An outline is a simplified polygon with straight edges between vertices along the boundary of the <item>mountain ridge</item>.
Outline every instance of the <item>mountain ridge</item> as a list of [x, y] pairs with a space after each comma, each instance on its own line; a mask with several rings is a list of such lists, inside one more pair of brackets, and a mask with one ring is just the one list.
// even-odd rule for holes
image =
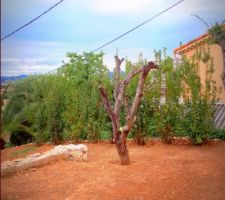
[[26, 78], [30, 75], [19, 75], [17, 76], [1, 76], [1, 83], [4, 83], [8, 81], [13, 81], [25, 78]]

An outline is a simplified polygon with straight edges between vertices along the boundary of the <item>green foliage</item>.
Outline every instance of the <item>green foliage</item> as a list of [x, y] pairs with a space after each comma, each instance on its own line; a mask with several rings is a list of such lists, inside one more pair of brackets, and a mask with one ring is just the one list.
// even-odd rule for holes
[[38, 132], [34, 132], [33, 135], [35, 139], [35, 142], [38, 144], [36, 145], [40, 145], [51, 140], [50, 133], [46, 131], [40, 131]]
[[[180, 119], [182, 110], [182, 107], [179, 102], [182, 90], [181, 83], [182, 77], [181, 79], [181, 74], [180, 70], [173, 67], [173, 62], [172, 58], [168, 57], [166, 54], [166, 50], [165, 48], [163, 52], [159, 51], [155, 53], [156, 61], [160, 67], [155, 76], [155, 84], [151, 87], [155, 88], [152, 90], [156, 93], [155, 97], [153, 94], [147, 96], [149, 103], [153, 106], [155, 111], [154, 116], [156, 119], [156, 130], [158, 133], [166, 143], [170, 143], [173, 136], [177, 134], [179, 127], [181, 127], [180, 123]], [[157, 102], [156, 104], [153, 102]], [[162, 56], [163, 53], [163, 58]]]
[[213, 130], [210, 134], [209, 138], [214, 138], [212, 139], [217, 138], [223, 140], [225, 140], [225, 129], [217, 129]]
[[[131, 137], [142, 138], [149, 136], [161, 136], [164, 142], [170, 143], [173, 136], [190, 136], [194, 144], [201, 144], [207, 139], [214, 129], [213, 125], [214, 105], [217, 100], [216, 97], [218, 92], [214, 80], [211, 78], [214, 71], [213, 64], [213, 60], [211, 59], [209, 49], [199, 51], [194, 55], [192, 59], [183, 58], [181, 64], [175, 67], [172, 59], [166, 55], [166, 48], [162, 51], [155, 51], [155, 62], [161, 67], [156, 71], [151, 72], [145, 84], [145, 93], [138, 111], [135, 126], [131, 133]], [[205, 80], [200, 80], [199, 72], [200, 62], [205, 64]], [[137, 79], [128, 89], [128, 94], [134, 95], [137, 83]]]
[[[225, 37], [225, 32], [224, 23], [225, 21], [221, 22], [223, 23], [217, 23], [219, 22], [216, 23], [210, 28], [208, 30], [209, 33], [212, 37], [209, 42], [212, 43], [216, 43], [220, 45], [223, 43], [224, 43]], [[223, 44], [223, 48], [224, 46], [225, 44]]]
[[101, 131], [101, 133], [100, 137], [102, 140], [106, 140], [110, 141], [112, 136], [112, 133], [108, 131]]
[[8, 93], [8, 97], [10, 101], [7, 105], [3, 113], [3, 117], [2, 121], [4, 130], [7, 132], [18, 131], [16, 130], [24, 131], [30, 134], [32, 134], [32, 132], [30, 128], [30, 124], [32, 123], [33, 119], [33, 112], [32, 112], [36, 104], [36, 102], [31, 102], [31, 99], [29, 94], [31, 93], [31, 88], [28, 84], [24, 84], [24, 80], [20, 81], [19, 80], [17, 85], [17, 82], [13, 87], [15, 88]]
[[221, 80], [222, 78], [224, 89], [225, 87], [225, 20], [221, 23], [215, 23], [208, 31], [211, 36], [209, 40], [209, 43], [213, 44], [214, 43], [218, 44], [219, 45], [220, 45], [222, 51], [223, 59], [223, 71], [221, 75]]
[[[164, 71], [165, 72], [166, 86], [165, 104], [162, 105], [160, 111], [160, 119], [159, 119], [162, 130], [163, 135], [168, 142], [167, 136], [170, 138], [171, 134], [178, 135], [187, 135], [191, 137], [194, 144], [199, 144], [208, 138], [209, 133], [213, 130], [213, 115], [214, 113], [213, 106], [216, 101], [217, 91], [214, 80], [212, 80], [212, 75], [214, 71], [213, 67], [213, 63], [210, 56], [209, 50], [201, 50], [194, 55], [191, 60], [183, 57], [182, 63], [176, 68], [177, 69]], [[206, 77], [204, 81], [200, 79], [199, 72], [200, 62], [203, 62], [205, 65]], [[182, 97], [183, 104], [179, 103], [179, 98]]]
[[[181, 67], [183, 71], [184, 83], [186, 84], [186, 88], [185, 93], [190, 93], [190, 96], [185, 96], [187, 97], [183, 99], [187, 110], [185, 114], [184, 122], [184, 126], [187, 128], [188, 132], [193, 140], [193, 143], [197, 144], [201, 143], [208, 138], [208, 136], [213, 129], [213, 125], [214, 105], [217, 100], [216, 95], [217, 97], [217, 89], [215, 83], [216, 82], [212, 79], [212, 75], [214, 71], [213, 62], [210, 57], [210, 53], [209, 50], [203, 50], [196, 53], [191, 61], [184, 58], [183, 62]], [[205, 80], [201, 80], [198, 74], [199, 66], [200, 62], [204, 62], [205, 66], [206, 75]]]
[[15, 146], [9, 142], [4, 145], [5, 148], [10, 148]]
[[65, 125], [65, 129], [72, 133], [68, 137], [72, 140], [76, 141], [82, 139], [96, 140], [100, 138], [100, 133], [104, 128], [104, 124], [106, 123], [107, 117], [101, 102], [101, 98], [98, 89], [100, 82], [104, 82], [104, 85], [110, 86], [110, 81], [108, 76], [108, 72], [107, 68], [103, 64], [103, 54], [92, 54], [85, 53], [82, 55], [72, 54], [68, 54], [69, 62], [65, 64], [63, 68], [60, 73], [67, 79], [68, 83], [67, 91], [65, 95], [65, 103], [66, 107], [63, 116]]
[[[112, 129], [110, 120], [103, 107], [101, 98], [98, 87], [101, 83], [105, 85], [111, 100], [113, 99], [113, 80], [110, 80], [107, 68], [103, 64], [103, 54], [84, 53], [81, 55], [74, 53], [67, 53], [68, 62], [64, 63], [58, 72], [54, 74], [42, 76], [35, 80], [29, 82], [25, 79], [14, 83], [3, 97], [11, 100], [3, 112], [3, 126], [4, 132], [15, 132], [22, 131], [30, 134], [38, 144], [48, 141], [58, 143], [62, 140], [78, 141], [87, 139], [94, 141], [100, 139], [112, 140]], [[166, 48], [162, 51], [155, 51], [155, 62], [160, 66], [158, 70], [154, 70], [150, 72], [146, 80], [144, 88], [144, 93], [136, 117], [136, 121], [134, 127], [128, 136], [136, 139], [136, 141], [142, 141], [147, 137], [153, 137], [160, 136], [166, 143], [170, 143], [173, 136], [190, 136], [195, 144], [201, 144], [205, 139], [217, 137], [224, 139], [224, 131], [215, 130], [213, 126], [213, 117], [214, 111], [213, 106], [216, 101], [217, 90], [212, 75], [214, 71], [213, 65], [213, 61], [210, 57], [209, 50], [203, 50], [196, 53], [191, 60], [184, 57], [181, 63], [175, 67], [172, 58], [166, 55]], [[135, 76], [127, 87], [126, 93], [130, 106], [135, 95], [139, 77]], [[125, 71], [122, 76], [126, 75], [135, 68], [145, 65], [148, 62], [140, 55], [136, 64], [134, 65], [126, 58], [126, 64]], [[205, 63], [206, 71], [205, 80], [200, 80], [199, 73], [199, 66], [201, 62]], [[125, 110], [122, 110], [120, 118], [125, 120]], [[122, 120], [122, 125], [126, 122]]]
[[68, 53], [67, 56], [69, 61], [63, 65], [61, 69], [55, 74], [43, 76], [26, 84], [27, 80], [17, 81], [13, 86], [13, 90], [6, 95], [10, 100], [3, 114], [4, 129], [8, 132], [19, 130], [22, 130], [33, 135], [36, 142], [41, 143], [46, 141], [50, 141], [54, 143], [58, 143], [63, 139], [77, 140], [84, 139], [95, 140], [101, 138], [101, 131], [110, 131], [110, 127], [105, 125], [108, 123], [108, 118], [101, 104], [101, 98], [98, 89], [98, 85], [103, 81], [109, 91], [112, 89], [111, 82], [108, 76], [108, 70], [103, 64], [103, 54], [84, 53], [81, 55], [74, 53]]

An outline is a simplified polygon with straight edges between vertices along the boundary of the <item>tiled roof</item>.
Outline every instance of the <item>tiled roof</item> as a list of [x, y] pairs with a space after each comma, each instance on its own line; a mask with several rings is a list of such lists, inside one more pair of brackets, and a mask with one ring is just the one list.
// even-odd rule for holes
[[[200, 36], [195, 39], [194, 39], [183, 45], [182, 45], [179, 47], [175, 49], [174, 50], [174, 55], [177, 54], [181, 54], [186, 52], [197, 47], [198, 46], [203, 44], [207, 41], [209, 37], [209, 33], [208, 32]], [[225, 23], [223, 26], [225, 27]]]
[[181, 54], [194, 48], [197, 46], [206, 42], [209, 36], [209, 35], [210, 34], [206, 33], [202, 35], [193, 40], [192, 40], [185, 44], [175, 49], [174, 50], [174, 54]]

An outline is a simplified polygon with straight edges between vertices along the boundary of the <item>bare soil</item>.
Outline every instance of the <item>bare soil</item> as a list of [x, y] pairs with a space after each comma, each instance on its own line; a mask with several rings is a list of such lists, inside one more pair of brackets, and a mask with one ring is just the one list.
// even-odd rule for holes
[[[220, 143], [200, 146], [178, 145], [148, 144], [144, 146], [139, 146], [132, 144], [128, 145], [131, 160], [131, 164], [127, 166], [120, 165], [118, 156], [114, 145], [105, 143], [87, 144], [89, 149], [88, 156], [89, 162], [78, 162], [61, 160], [42, 167], [26, 170], [1, 178], [1, 199], [6, 200], [10, 199], [35, 200], [114, 200], [166, 200], [170, 199], [183, 200], [225, 200], [225, 142], [218, 142]], [[22, 155], [14, 153], [28, 146], [9, 148], [1, 151], [1, 160], [15, 159], [15, 155], [19, 157]], [[27, 154], [46, 151], [53, 147], [50, 145], [45, 145], [40, 147], [31, 149]]]

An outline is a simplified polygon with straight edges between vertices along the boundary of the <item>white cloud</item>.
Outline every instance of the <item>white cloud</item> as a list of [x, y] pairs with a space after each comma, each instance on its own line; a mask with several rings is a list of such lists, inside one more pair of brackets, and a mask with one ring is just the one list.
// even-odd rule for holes
[[[2, 57], [1, 61], [2, 67], [2, 75], [11, 76], [25, 74], [35, 74], [46, 73], [55, 69], [61, 66], [62, 60], [66, 60], [65, 56], [66, 52], [73, 52], [73, 46], [74, 45], [60, 42], [52, 42], [48, 41], [44, 42], [35, 41], [19, 40], [11, 39], [2, 45]], [[148, 48], [121, 48], [121, 51], [119, 48], [119, 56], [124, 57], [128, 57], [132, 62], [136, 62], [140, 53], [143, 53], [144, 58], [150, 59], [152, 51]], [[117, 50], [110, 50], [105, 49], [104, 64], [112, 71], [114, 67], [114, 57]], [[124, 64], [122, 67], [124, 68]]]
[[[163, 10], [170, 6], [171, 6], [179, 1], [180, 0], [169, 0], [171, 1], [163, 0], [157, 0], [159, 1], [151, 0], [90, 0], [87, 5], [86, 3], [86, 8], [94, 11], [100, 13], [108, 15], [109, 14], [121, 14], [125, 15], [134, 14], [151, 13], [155, 11], [158, 11]], [[218, 11], [224, 11], [225, 5], [225, 1], [223, 0], [214, 0], [213, 2], [210, 0], [185, 0], [182, 2], [177, 6], [179, 14], [186, 13], [192, 11], [200, 12], [204, 11], [207, 12]], [[175, 17], [176, 17], [180, 15], [176, 15]]]
[[[33, 34], [30, 40], [15, 40], [17, 35], [4, 41], [1, 46], [2, 50], [2, 74], [5, 75], [35, 73], [44, 73], [61, 65], [61, 60], [64, 60], [66, 52], [81, 52], [84, 50], [91, 50], [110, 40], [150, 17], [165, 9], [179, 0], [161, 0], [157, 1], [149, 0], [78, 0], [74, 1], [70, 0], [64, 2], [54, 10], [43, 18], [50, 19], [57, 21], [64, 17], [58, 14], [63, 13], [71, 18], [71, 21], [65, 19], [61, 25], [60, 21], [57, 28], [51, 27], [51, 22], [49, 25], [52, 31], [47, 32], [46, 37], [51, 39], [51, 35], [57, 33], [61, 41], [65, 40], [69, 43], [54, 41], [30, 41], [35, 38]], [[112, 70], [114, 66], [115, 47], [119, 47], [119, 56], [127, 57], [135, 63], [141, 51], [148, 60], [152, 58], [152, 48], [162, 48], [160, 42], [167, 46], [171, 43], [178, 43], [187, 35], [191, 36], [187, 40], [192, 39], [194, 30], [190, 28], [199, 26], [199, 21], [190, 16], [192, 14], [198, 14], [209, 23], [214, 22], [224, 16], [225, 0], [217, 0], [213, 1], [209, 0], [184, 0], [184, 2], [152, 21], [144, 27], [134, 32], [103, 49], [106, 53], [104, 59], [104, 63]], [[20, 19], [22, 24], [34, 16], [42, 12], [59, 0], [51, 0], [47, 1], [43, 0], [24, 0], [22, 4], [20, 0], [2, 0], [4, 14], [11, 17], [11, 23], [6, 20], [5, 30], [14, 21], [16, 25], [19, 24], [16, 19]], [[205, 30], [204, 24], [199, 32], [195, 32], [196, 36], [203, 33]], [[90, 18], [100, 20], [91, 22]], [[23, 37], [29, 39], [29, 33]], [[73, 18], [75, 24], [70, 25]], [[175, 30], [171, 33], [167, 30]], [[72, 38], [68, 33], [72, 33]], [[33, 29], [39, 27], [33, 26]]]
[[162, 2], [163, 1], [143, 0], [100, 0], [95, 0], [90, 4], [90, 8], [94, 11], [105, 14], [125, 14], [140, 13], [144, 11], [149, 10], [154, 7], [159, 6], [160, 2]]
[[[6, 41], [2, 45], [2, 60], [1, 58], [2, 74], [4, 76], [12, 76], [24, 74], [41, 74], [49, 72], [54, 70], [62, 65], [62, 60], [67, 61], [66, 54], [68, 52], [74, 52], [74, 45], [66, 43], [61, 42], [47, 41], [43, 42], [37, 41], [21, 40], [11, 39]], [[111, 71], [114, 66], [114, 52], [107, 54], [104, 58], [104, 63], [108, 66]], [[76, 52], [82, 53], [81, 49], [78, 45]], [[127, 56], [127, 54], [121, 52], [121, 55]]]
[[[143, 59], [151, 60], [154, 60], [153, 51], [153, 49], [149, 48], [125, 48], [118, 51], [118, 56], [121, 58], [128, 58], [132, 63], [136, 63], [141, 52]], [[116, 53], [116, 51], [106, 51], [104, 57], [104, 64], [108, 67], [110, 71], [113, 71], [115, 64], [114, 57]], [[121, 69], [124, 70], [125, 70], [125, 62], [123, 62], [122, 66], [121, 64]]]
[[24, 65], [11, 66], [13, 67], [7, 68], [2, 70], [4, 76], [15, 76], [24, 74], [27, 75], [41, 74], [50, 72], [51, 71], [52, 71], [58, 67], [60, 67], [57, 64], [55, 65], [41, 64], [43, 65], [31, 65], [28, 63]]
[[54, 69], [58, 67], [62, 64], [61, 62], [65, 57], [66, 52], [72, 51], [72, 45], [65, 43], [48, 41], [44, 42], [35, 41], [21, 40], [10, 39], [10, 40], [5, 41], [2, 45], [1, 57], [2, 75], [7, 75], [7, 76], [24, 74], [45, 73]]

